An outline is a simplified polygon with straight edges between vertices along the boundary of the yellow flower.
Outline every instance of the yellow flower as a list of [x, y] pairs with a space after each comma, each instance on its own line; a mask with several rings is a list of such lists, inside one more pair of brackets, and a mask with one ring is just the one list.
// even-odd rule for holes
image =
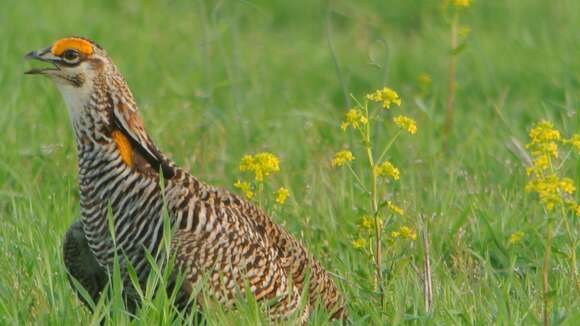
[[561, 138], [560, 132], [555, 128], [551, 122], [545, 120], [541, 120], [531, 129], [529, 133], [530, 143], [527, 144], [526, 147], [532, 149], [532, 156], [539, 156], [543, 154], [547, 154], [553, 157], [557, 157], [558, 152], [558, 148], [556, 142], [560, 140]]
[[402, 216], [404, 215], [404, 211], [403, 208], [400, 207], [390, 201], [388, 201], [387, 204], [389, 208], [390, 209], [397, 214]]
[[560, 134], [558, 130], [556, 130], [551, 122], [545, 120], [541, 120], [530, 130], [529, 135], [532, 144], [541, 143], [549, 141], [556, 141], [560, 139]]
[[333, 167], [338, 166], [342, 166], [347, 163], [353, 161], [355, 158], [352, 153], [348, 150], [342, 150], [335, 154], [335, 156], [331, 163]]
[[393, 122], [400, 128], [404, 130], [405, 130], [411, 134], [415, 134], [417, 131], [416, 121], [408, 117], [401, 115], [398, 116], [393, 118]]
[[576, 189], [574, 185], [572, 180], [568, 178], [564, 178], [559, 180], [558, 187], [560, 190], [566, 193], [570, 194], [574, 193]]
[[249, 155], [245, 155], [242, 159], [239, 167], [240, 171], [245, 172], [250, 172], [254, 173], [256, 181], [261, 182], [268, 176], [279, 171], [280, 169], [279, 164], [279, 160], [274, 154], [266, 152], [262, 152], [255, 155], [256, 156]]
[[461, 8], [466, 8], [470, 6], [471, 4], [471, 0], [452, 0], [452, 4], [456, 7]]
[[573, 212], [576, 216], [580, 216], [580, 205], [573, 200], [568, 200], [567, 199], [566, 204], [571, 212]]
[[400, 172], [398, 168], [394, 166], [391, 162], [387, 161], [386, 161], [381, 164], [375, 166], [374, 168], [374, 172], [376, 176], [383, 177], [390, 177], [394, 180], [399, 180], [400, 176]]
[[373, 228], [374, 224], [374, 223], [373, 219], [369, 216], [363, 216], [360, 221], [359, 224], [359, 226], [363, 229], [370, 230]]
[[532, 148], [532, 156], [536, 157], [539, 156], [547, 154], [548, 155], [552, 157], [557, 158], [558, 156], [558, 145], [554, 142], [546, 142], [544, 143], [539, 143], [527, 146], [528, 148]]
[[548, 211], [553, 210], [555, 206], [563, 203], [565, 194], [570, 194], [574, 193], [576, 189], [571, 179], [567, 178], [559, 178], [555, 173], [547, 176], [530, 180], [524, 189], [528, 192], [534, 192], [538, 194], [540, 201]]
[[517, 231], [517, 232], [512, 233], [509, 238], [508, 242], [510, 245], [514, 245], [520, 242], [521, 241], [525, 234], [525, 233], [521, 231]]
[[[375, 220], [371, 216], [365, 215], [360, 219], [359, 223], [359, 227], [364, 230], [366, 231], [370, 231], [374, 230], [376, 225]], [[378, 223], [379, 228], [383, 228], [383, 221], [379, 218]]]
[[244, 155], [241, 160], [240, 166], [239, 167], [241, 171], [247, 171], [251, 170], [254, 164], [254, 159], [252, 155]]
[[397, 231], [392, 231], [391, 233], [391, 237], [394, 238], [400, 238], [405, 239], [416, 240], [417, 236], [416, 231], [413, 229], [406, 226], [401, 226], [399, 230]]
[[284, 187], [281, 187], [276, 191], [274, 193], [276, 196], [276, 202], [281, 205], [285, 203], [286, 199], [288, 198], [290, 194], [288, 189]]
[[550, 165], [550, 161], [548, 155], [544, 154], [536, 157], [533, 161], [533, 163], [531, 167], [527, 168], [527, 172], [528, 176], [533, 175], [531, 174], [541, 175], [542, 171], [546, 170], [548, 169]]
[[571, 145], [575, 150], [576, 152], [580, 154], [580, 134], [574, 134], [570, 139], [564, 140], [564, 143]]
[[342, 130], [346, 130], [351, 125], [353, 129], [358, 129], [361, 125], [365, 125], [369, 122], [368, 121], [367, 117], [363, 114], [361, 110], [356, 108], [353, 108], [349, 110], [349, 111], [345, 113], [345, 120], [340, 126]]
[[398, 94], [393, 90], [387, 87], [382, 88], [384, 89], [377, 90], [374, 92], [366, 95], [366, 98], [371, 101], [381, 103], [382, 101], [383, 108], [388, 109], [390, 108], [391, 104], [396, 104], [394, 105], [401, 106], [401, 100]]
[[238, 180], [234, 183], [234, 187], [241, 190], [246, 197], [246, 198], [251, 199], [253, 198], [254, 194], [252, 190], [251, 191], [251, 187], [250, 183], [246, 182], [243, 182], [239, 180]]
[[356, 249], [362, 249], [366, 247], [367, 243], [366, 239], [356, 239], [351, 242], [352, 246]]

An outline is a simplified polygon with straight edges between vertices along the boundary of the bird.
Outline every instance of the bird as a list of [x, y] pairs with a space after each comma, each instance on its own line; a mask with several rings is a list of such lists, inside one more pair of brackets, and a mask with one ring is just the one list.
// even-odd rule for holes
[[[239, 294], [249, 290], [272, 321], [288, 320], [297, 316], [304, 322], [318, 305], [326, 310], [331, 319], [347, 320], [346, 303], [330, 274], [307, 250], [304, 245], [271, 219], [263, 209], [228, 190], [207, 184], [180, 167], [156, 146], [147, 132], [133, 94], [121, 73], [104, 48], [86, 37], [71, 36], [59, 39], [47, 47], [27, 53], [24, 57], [49, 63], [48, 67], [34, 68], [24, 73], [48, 77], [61, 93], [68, 110], [77, 150], [81, 218], [67, 230], [63, 246], [64, 265], [70, 277], [84, 287], [93, 300], [98, 300], [112, 272], [116, 257], [120, 257], [119, 268], [129, 302], [139, 302], [131, 284], [128, 268], [134, 269], [141, 286], [145, 286], [152, 266], [146, 257], [151, 254], [161, 261], [170, 262], [160, 258], [165, 220], [170, 226], [170, 251], [174, 256], [173, 267], [183, 278], [180, 288], [180, 309], [187, 309], [184, 301], [195, 295], [193, 291], [201, 286], [203, 295], [229, 309], [235, 309]], [[308, 293], [306, 304], [300, 305], [302, 293]]]

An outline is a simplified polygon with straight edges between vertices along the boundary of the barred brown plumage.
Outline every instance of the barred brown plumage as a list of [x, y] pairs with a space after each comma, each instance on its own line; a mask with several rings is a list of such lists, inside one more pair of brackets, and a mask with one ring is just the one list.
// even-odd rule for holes
[[[102, 267], [105, 272], [112, 267], [115, 254], [121, 255], [121, 271], [127, 287], [131, 286], [125, 269], [131, 263], [143, 285], [149, 271], [146, 252], [154, 253], [159, 249], [163, 231], [162, 209], [165, 203], [172, 229], [171, 248], [176, 256], [176, 267], [186, 280], [182, 290], [186, 295], [199, 282], [206, 281], [207, 294], [227, 307], [235, 306], [235, 295], [247, 284], [257, 300], [265, 302], [276, 298], [280, 298], [268, 307], [268, 312], [272, 319], [285, 319], [294, 314], [307, 318], [311, 310], [319, 303], [332, 314], [332, 318], [344, 319], [346, 315], [343, 300], [331, 278], [321, 265], [306, 251], [303, 245], [278, 225], [260, 208], [225, 190], [207, 185], [177, 166], [154, 145], [145, 130], [132, 94], [123, 78], [104, 50], [92, 41], [77, 37], [61, 39], [49, 48], [29, 53], [28, 57], [53, 63], [56, 68], [34, 69], [27, 73], [45, 75], [52, 79], [62, 93], [69, 110], [77, 144], [79, 171], [81, 224], [75, 224], [66, 236], [64, 247], [65, 264], [71, 276], [77, 278], [93, 298], [99, 297], [95, 287], [103, 286], [101, 276], [96, 283], [92, 272]], [[91, 254], [97, 264], [90, 272], [78, 267], [80, 253]], [[298, 312], [300, 296], [304, 289], [307, 275], [310, 275], [309, 301], [304, 311]], [[114, 240], [109, 227], [109, 211], [113, 222]]]

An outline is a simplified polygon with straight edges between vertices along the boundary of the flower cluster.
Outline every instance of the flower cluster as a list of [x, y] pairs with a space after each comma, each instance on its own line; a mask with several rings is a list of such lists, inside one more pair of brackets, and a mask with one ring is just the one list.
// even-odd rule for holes
[[402, 208], [390, 201], [388, 201], [387, 204], [388, 208], [395, 213], [402, 216], [404, 215], [404, 209]]
[[392, 231], [391, 233], [391, 237], [396, 239], [396, 238], [413, 240], [413, 241], [417, 239], [417, 234], [415, 230], [409, 227], [405, 226], [401, 226], [398, 231]]
[[529, 132], [529, 137], [530, 141], [525, 147], [531, 150], [532, 160], [532, 166], [527, 169], [527, 173], [530, 179], [524, 189], [528, 192], [532, 192], [537, 193], [540, 201], [547, 211], [551, 211], [556, 207], [561, 205], [578, 214], [578, 205], [574, 199], [574, 195], [576, 188], [572, 180], [559, 175], [559, 171], [557, 167], [562, 165], [562, 161], [558, 163], [559, 152], [558, 143], [571, 145], [571, 150], [575, 150], [580, 136], [576, 134], [569, 139], [562, 139], [561, 133], [554, 126], [551, 122], [543, 120], [536, 124]]
[[573, 194], [576, 189], [571, 179], [567, 178], [561, 178], [554, 174], [551, 174], [545, 177], [536, 178], [529, 181], [525, 188], [526, 192], [534, 192], [538, 194], [540, 201], [548, 211], [553, 210], [556, 205], [570, 202], [569, 195]]
[[361, 110], [356, 108], [351, 109], [345, 113], [345, 121], [341, 124], [340, 128], [345, 131], [350, 125], [353, 129], [357, 129], [362, 125], [366, 125], [368, 122], [368, 118], [363, 114]]
[[529, 132], [530, 143], [526, 147], [531, 149], [533, 156], [538, 157], [536, 156], [547, 155], [556, 158], [558, 157], [558, 147], [556, 142], [560, 140], [561, 136], [559, 131], [555, 129], [552, 123], [548, 121], [542, 120], [535, 125]]
[[377, 227], [382, 230], [384, 224], [382, 219], [376, 219], [376, 220], [372, 217], [368, 215], [363, 215], [360, 219], [357, 225], [359, 236], [359, 238], [355, 239], [351, 242], [353, 248], [358, 249], [363, 249], [367, 248], [368, 241], [372, 238], [376, 228]]
[[576, 152], [576, 153], [580, 154], [580, 134], [575, 134], [569, 139], [567, 139], [563, 140], [563, 143], [570, 145]]
[[513, 245], [514, 245], [520, 242], [523, 238], [525, 234], [525, 233], [521, 231], [517, 231], [513, 233], [512, 233], [509, 238], [508, 240], [508, 244]]
[[376, 91], [365, 96], [367, 99], [374, 102], [382, 103], [383, 108], [388, 109], [390, 108], [391, 104], [396, 104], [394, 105], [401, 106], [401, 100], [398, 94], [393, 90], [387, 87], [383, 87], [385, 88]]
[[393, 122], [400, 128], [404, 130], [405, 130], [411, 134], [415, 134], [417, 132], [417, 128], [415, 120], [406, 116], [400, 115], [393, 118]]
[[[239, 179], [234, 183], [234, 187], [240, 190], [246, 198], [256, 200], [259, 202], [263, 199], [264, 187], [267, 183], [265, 179], [270, 176], [280, 171], [280, 162], [277, 156], [268, 152], [262, 152], [255, 155], [244, 155], [241, 160], [239, 167], [240, 171], [252, 173], [253, 181], [244, 181]], [[288, 188], [281, 187], [273, 192], [275, 203], [282, 206], [290, 195]]]
[[[366, 232], [371, 232], [374, 230], [375, 226], [377, 223], [371, 216], [365, 215], [360, 219], [360, 220], [358, 224], [359, 229]], [[383, 227], [383, 221], [379, 219], [378, 222], [378, 227], [381, 228]]]
[[352, 240], [351, 245], [352, 243], [353, 248], [358, 249], [362, 249], [366, 248], [367, 244], [367, 240], [362, 238], [360, 239], [358, 239]]
[[243, 157], [239, 167], [240, 171], [245, 172], [250, 172], [254, 174], [256, 181], [260, 182], [264, 181], [264, 178], [274, 173], [279, 172], [280, 169], [279, 164], [279, 159], [274, 155], [270, 153], [266, 152], [262, 152], [255, 155], [246, 155]]
[[276, 199], [275, 198], [276, 203], [280, 204], [280, 205], [284, 204], [286, 200], [289, 196], [289, 191], [288, 189], [284, 187], [280, 187], [277, 191], [274, 192]]
[[376, 176], [383, 177], [389, 177], [393, 179], [394, 180], [399, 180], [400, 176], [400, 170], [396, 167], [390, 162], [386, 161], [381, 164], [375, 166], [374, 169], [374, 173]]
[[355, 158], [350, 150], [343, 150], [336, 153], [334, 158], [331, 163], [333, 167], [336, 166], [340, 167], [341, 166], [354, 160], [355, 160]]
[[373, 220], [370, 216], [366, 215], [364, 216], [363, 216], [359, 222], [359, 226], [361, 229], [370, 230], [372, 229], [374, 225], [374, 221]]
[[460, 8], [466, 8], [470, 6], [471, 4], [471, 0], [453, 0], [451, 1], [454, 6]]
[[253, 192], [251, 184], [248, 182], [242, 182], [242, 181], [238, 179], [234, 184], [234, 187], [238, 189], [240, 189], [246, 198], [251, 199], [254, 197], [254, 192]]

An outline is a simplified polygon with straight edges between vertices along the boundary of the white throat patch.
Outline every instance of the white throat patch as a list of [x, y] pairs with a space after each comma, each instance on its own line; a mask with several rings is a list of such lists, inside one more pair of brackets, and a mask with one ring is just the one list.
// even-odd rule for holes
[[67, 106], [69, 111], [69, 116], [72, 124], [74, 128], [80, 123], [82, 118], [83, 112], [89, 104], [91, 98], [92, 88], [92, 81], [86, 80], [80, 87], [76, 87], [70, 84], [56, 83], [57, 86], [62, 95]]

